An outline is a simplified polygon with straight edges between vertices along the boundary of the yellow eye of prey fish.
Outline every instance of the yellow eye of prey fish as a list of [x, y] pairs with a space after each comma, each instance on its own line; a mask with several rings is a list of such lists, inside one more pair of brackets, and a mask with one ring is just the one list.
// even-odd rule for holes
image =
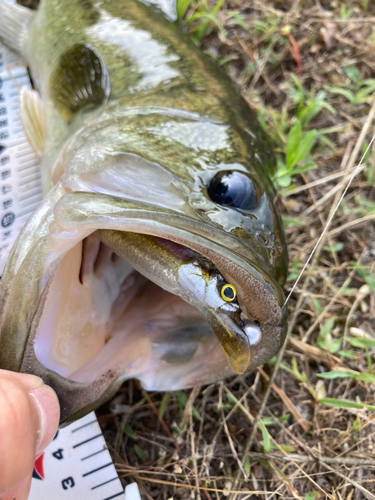
[[230, 284], [227, 284], [223, 286], [221, 290], [221, 297], [227, 302], [232, 302], [236, 297], [236, 290], [234, 286]]

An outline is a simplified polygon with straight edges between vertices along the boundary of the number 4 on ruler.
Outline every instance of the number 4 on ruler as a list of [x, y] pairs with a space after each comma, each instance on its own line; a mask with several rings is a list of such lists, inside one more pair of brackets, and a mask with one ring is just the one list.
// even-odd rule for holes
[[132, 484], [126, 488], [125, 496], [104, 439], [94, 413], [91, 413], [82, 419], [59, 431], [55, 438], [43, 454], [37, 458], [29, 500], [61, 500], [110, 500], [114, 499], [123, 500], [140, 500], [139, 492], [136, 484]]

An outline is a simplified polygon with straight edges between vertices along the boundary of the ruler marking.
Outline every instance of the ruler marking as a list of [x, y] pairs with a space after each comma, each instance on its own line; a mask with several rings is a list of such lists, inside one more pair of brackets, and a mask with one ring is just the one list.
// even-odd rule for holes
[[36, 163], [32, 163], [34, 164], [23, 166], [22, 168], [18, 169], [18, 173], [24, 172], [24, 171], [29, 169], [32, 168], [36, 167], [38, 164]]
[[123, 496], [124, 496], [124, 492], [123, 491], [119, 493], [112, 496], [108, 497], [102, 500], [111, 500], [118, 497], [122, 495]]
[[[38, 206], [42, 200], [42, 197], [38, 198], [34, 199], [36, 200], [28, 201], [24, 202], [21, 207], [24, 211], [23, 213], [22, 211], [22, 215], [27, 215], [28, 219], [32, 214], [32, 213]], [[22, 228], [22, 225], [19, 230], [20, 232]]]
[[28, 154], [23, 158], [24, 159], [18, 161], [19, 165], [18, 169], [16, 170], [19, 172], [26, 167], [33, 166], [37, 166], [38, 164], [36, 160], [35, 156], [34, 156], [30, 158], [27, 157], [32, 155]]
[[22, 212], [16, 215], [16, 218], [19, 219], [23, 217], [24, 216], [31, 214], [31, 210], [32, 211], [29, 207], [27, 210], [27, 211]]
[[32, 158], [28, 158], [26, 157], [31, 155], [31, 153], [29, 153], [25, 155], [23, 159], [19, 160], [18, 164], [23, 166], [17, 170], [20, 171], [22, 167], [23, 170], [26, 166], [28, 166], [32, 165], [33, 166], [37, 166], [38, 164], [34, 155]]
[[78, 447], [102, 436], [102, 433], [99, 434], [84, 441], [73, 446], [73, 448], [77, 448]]
[[91, 490], [92, 490], [96, 489], [100, 487], [116, 480], [118, 480], [118, 477], [115, 477], [102, 483], [91, 488]]
[[[18, 184], [20, 186], [22, 186], [26, 184], [38, 181], [42, 178], [41, 177], [40, 175], [37, 175], [33, 177], [28, 179], [23, 182]], [[39, 183], [38, 184], [39, 186]]]
[[20, 197], [19, 200], [22, 202], [38, 195], [40, 195], [42, 194], [42, 190], [40, 189], [37, 190], [39, 191], [29, 194], [27, 194], [27, 196]]
[[24, 211], [16, 215], [16, 218], [20, 218], [26, 215], [30, 217], [31, 213], [36, 207], [39, 203], [39, 201], [35, 201], [23, 208], [27, 208]]
[[81, 426], [77, 428], [72, 430], [71, 432], [73, 433], [92, 424], [97, 422], [97, 420], [94, 420]]
[[28, 150], [30, 151], [25, 150], [27, 151], [23, 150], [26, 151], [21, 153], [23, 154], [16, 154], [16, 158], [21, 159], [19, 158], [24, 158], [24, 157], [32, 155], [35, 156], [33, 152], [34, 151]]
[[[35, 209], [39, 204], [42, 200], [42, 197], [38, 197], [40, 198], [36, 198], [35, 201], [29, 201], [25, 202], [22, 206], [23, 209], [29, 211], [24, 213], [26, 214], [27, 213], [29, 218], [31, 216], [31, 212], [35, 210]], [[34, 208], [31, 208], [32, 207]], [[21, 228], [20, 229], [21, 231]]]
[[82, 477], [85, 477], [99, 471], [109, 466], [113, 465], [112, 462], [111, 462], [92, 470], [83, 474]]
[[12, 79], [7, 73], [4, 73], [8, 76], [3, 76], [2, 79], [3, 82], [12, 81], [13, 83], [13, 78], [16, 79], [20, 80], [26, 77], [28, 78], [28, 76], [26, 75], [14, 76], [14, 74]]
[[30, 148], [30, 145], [26, 139], [24, 138], [23, 142], [19, 145], [18, 150], [25, 150], [25, 148]]
[[[24, 137], [17, 139], [18, 140], [12, 142], [7, 145], [9, 148], [17, 146], [19, 144], [21, 144], [26, 145], [26, 141], [25, 137]], [[29, 146], [28, 142], [27, 145], [28, 146]]]
[[102, 452], [107, 450], [106, 446], [104, 449], [103, 447], [103, 449], [89, 455], [81, 459], [81, 461], [85, 460], [94, 456], [98, 454], [102, 453]]
[[21, 194], [27, 192], [28, 190], [37, 188], [41, 189], [40, 182], [40, 177], [37, 176], [37, 174], [31, 171], [31, 173], [30, 174], [26, 174], [28, 180], [26, 180], [22, 183], [18, 183], [17, 187], [21, 190]]
[[40, 184], [38, 179], [34, 181], [30, 181], [22, 188], [24, 189], [20, 189], [20, 193], [21, 195], [29, 193], [31, 190], [40, 189]]

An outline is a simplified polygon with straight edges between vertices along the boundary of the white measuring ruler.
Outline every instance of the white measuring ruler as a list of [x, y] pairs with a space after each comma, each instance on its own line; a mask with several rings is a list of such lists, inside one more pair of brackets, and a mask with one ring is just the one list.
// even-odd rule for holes
[[[36, 461], [29, 500], [124, 500], [126, 494], [126, 500], [141, 500], [136, 483], [127, 486], [125, 495], [95, 415], [93, 412], [68, 427], [60, 430], [53, 441]], [[13, 65], [17, 62], [17, 56], [0, 44], [0, 277], [3, 271], [10, 250], [23, 226], [42, 199], [42, 186], [40, 166], [36, 157], [23, 132], [19, 110], [19, 89], [16, 84], [30, 87], [30, 82], [26, 67]], [[12, 78], [5, 69], [11, 65]], [[11, 4], [16, 2], [4, 0]]]
[[82, 419], [59, 431], [53, 441], [39, 457], [36, 461], [29, 500], [58, 500], [62, 499], [73, 500], [110, 500], [114, 499], [121, 500], [137, 500], [138, 496], [127, 487], [126, 498], [116, 471], [94, 412], [93, 412]]
[[[22, 125], [20, 119], [18, 98], [19, 90], [6, 70], [7, 66], [16, 61], [16, 56], [0, 45], [0, 275], [2, 274], [8, 254], [20, 231], [27, 220], [42, 198], [41, 175], [37, 159], [23, 132]], [[30, 83], [26, 68], [22, 67], [12, 67], [12, 74], [20, 86], [26, 85], [30, 87]]]

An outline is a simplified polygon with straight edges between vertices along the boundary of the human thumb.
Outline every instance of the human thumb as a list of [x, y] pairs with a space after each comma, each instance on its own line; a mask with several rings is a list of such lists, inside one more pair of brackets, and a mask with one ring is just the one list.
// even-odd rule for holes
[[59, 407], [57, 397], [53, 390], [43, 383], [42, 379], [33, 375], [21, 374], [0, 369], [0, 500], [25, 500], [28, 495], [35, 458], [49, 443], [53, 438], [57, 430], [59, 419]]

